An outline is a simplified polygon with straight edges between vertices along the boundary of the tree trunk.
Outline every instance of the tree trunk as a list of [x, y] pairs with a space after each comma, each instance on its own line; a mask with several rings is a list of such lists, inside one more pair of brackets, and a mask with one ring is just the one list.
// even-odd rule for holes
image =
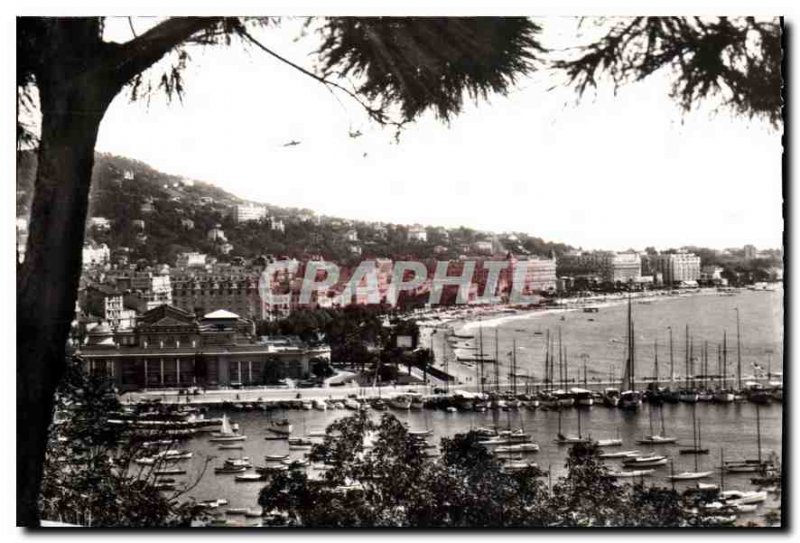
[[30, 218], [30, 232], [24, 261], [18, 271], [17, 292], [17, 526], [38, 526], [38, 501], [49, 426], [51, 422], [55, 391], [65, 366], [66, 344], [73, 319], [81, 269], [82, 249], [95, 144], [101, 119], [116, 91], [106, 88], [112, 86], [100, 78], [77, 74], [54, 73], [39, 80], [42, 121], [35, 189]]

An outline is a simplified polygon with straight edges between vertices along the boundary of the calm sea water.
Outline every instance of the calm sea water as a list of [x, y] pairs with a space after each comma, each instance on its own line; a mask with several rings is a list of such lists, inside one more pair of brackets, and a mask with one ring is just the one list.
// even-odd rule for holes
[[[658, 348], [659, 376], [663, 379], [670, 376], [670, 340], [668, 327], [672, 327], [674, 371], [676, 377], [685, 376], [686, 328], [688, 324], [693, 357], [697, 360], [695, 374], [701, 373], [700, 363], [707, 341], [709, 374], [717, 373], [718, 366], [717, 348], [723, 344], [723, 335], [727, 330], [727, 376], [734, 377], [737, 367], [737, 326], [735, 309], [739, 307], [742, 369], [743, 378], [754, 374], [753, 364], [775, 372], [782, 372], [783, 315], [783, 289], [773, 291], [743, 291], [731, 297], [714, 294], [663, 298], [649, 303], [633, 302], [632, 309], [636, 343], [636, 376], [655, 376], [655, 353]], [[530, 313], [521, 318], [489, 320], [479, 326], [477, 321], [454, 327], [459, 333], [475, 335], [475, 339], [458, 342], [471, 348], [456, 350], [461, 357], [473, 357], [482, 335], [484, 355], [492, 359], [499, 353], [501, 383], [508, 380], [512, 343], [516, 341], [518, 374], [528, 373], [534, 381], [544, 379], [546, 334], [549, 329], [557, 351], [559, 330], [567, 354], [569, 378], [583, 381], [583, 366], [586, 362], [588, 382], [597, 379], [607, 381], [611, 375], [621, 379], [625, 358], [627, 307], [624, 303], [601, 308], [598, 313], [585, 313], [579, 310]], [[444, 336], [436, 333], [432, 338], [434, 352], [440, 356]], [[500, 344], [495, 349], [495, 333]]]
[[[734, 297], [714, 296], [685, 297], [634, 306], [638, 355], [638, 375], [653, 375], [653, 339], [658, 337], [661, 376], [668, 375], [668, 325], [674, 328], [676, 374], [683, 374], [683, 330], [687, 322], [694, 337], [696, 356], [703, 341], [721, 342], [723, 330], [728, 329], [729, 372], [736, 367], [736, 306], [740, 308], [743, 374], [752, 374], [751, 361], [766, 366], [770, 356], [772, 372], [782, 371], [783, 309], [781, 292], [743, 292]], [[543, 410], [475, 413], [471, 412], [449, 413], [435, 410], [389, 411], [413, 429], [432, 429], [432, 441], [480, 426], [523, 427], [541, 447], [541, 451], [529, 457], [545, 470], [551, 469], [554, 479], [563, 474], [567, 448], [552, 443], [560, 425], [564, 433], [577, 434], [580, 414], [582, 433], [597, 439], [620, 437], [624, 443], [622, 448], [666, 454], [674, 461], [675, 473], [695, 469], [694, 456], [678, 454], [678, 449], [692, 445], [692, 405], [680, 404], [663, 406], [666, 433], [680, 438], [676, 446], [636, 446], [635, 440], [650, 432], [651, 417], [646, 405], [637, 414], [601, 406], [557, 412]], [[604, 307], [599, 313], [565, 312], [503, 322], [498, 327], [501, 353], [509, 348], [513, 337], [518, 341], [518, 365], [537, 377], [543, 375], [544, 339], [532, 332], [562, 329], [562, 343], [567, 346], [576, 376], [581, 365], [580, 353], [588, 353], [589, 377], [607, 377], [612, 365], [620, 369], [623, 358], [626, 306]], [[264, 455], [289, 453], [299, 458], [304, 452], [289, 450], [285, 441], [264, 441], [268, 417], [286, 417], [294, 424], [294, 436], [322, 430], [331, 422], [350, 413], [344, 410], [320, 411], [237, 412], [228, 414], [248, 437], [241, 451], [221, 450], [202, 435], [191, 440], [184, 446], [195, 453], [192, 459], [182, 463], [190, 473], [179, 480], [197, 480], [207, 459], [212, 459], [204, 476], [189, 494], [199, 499], [228, 498], [230, 507], [255, 507], [262, 483], [236, 483], [233, 475], [215, 475], [212, 466], [221, 465], [225, 457], [249, 456], [255, 465], [264, 465]], [[699, 470], [714, 470], [714, 476], [705, 482], [719, 482], [720, 455], [729, 460], [757, 457], [756, 406], [749, 403], [724, 405], [697, 403], [695, 415], [701, 426], [702, 443], [711, 453], [697, 458]], [[762, 456], [775, 453], [781, 459], [782, 404], [774, 403], [760, 408]], [[725, 474], [725, 488], [750, 489], [751, 474]], [[665, 478], [671, 471], [667, 464], [646, 480], [652, 484], [671, 485]], [[484, 335], [486, 352], [493, 352], [494, 331], [487, 327]], [[716, 352], [708, 357], [710, 370], [716, 370]], [[652, 420], [657, 430], [661, 426], [658, 410]], [[620, 467], [619, 461], [609, 460], [609, 466]], [[208, 416], [221, 416], [222, 411], [212, 411]], [[678, 483], [679, 487], [694, 483]]]
[[[236, 483], [233, 475], [216, 475], [211, 468], [222, 464], [224, 458], [247, 456], [257, 465], [264, 465], [264, 454], [290, 454], [294, 458], [302, 457], [303, 451], [289, 451], [286, 441], [264, 441], [269, 414], [254, 412], [228, 413], [248, 437], [241, 451], [219, 449], [205, 437], [196, 437], [185, 446], [195, 453], [192, 459], [182, 463], [190, 472], [183, 479], [189, 481], [198, 478], [207, 459], [212, 458], [207, 471], [190, 495], [200, 499], [223, 497], [229, 500], [229, 507], [255, 506], [259, 490], [264, 483]], [[692, 406], [685, 404], [664, 406], [665, 433], [679, 438], [678, 444], [665, 446], [636, 445], [635, 440], [650, 433], [650, 419], [646, 405], [638, 414], [597, 406], [581, 409], [567, 409], [562, 412], [560, 424], [564, 433], [577, 434], [580, 413], [582, 433], [598, 439], [620, 437], [624, 448], [669, 455], [673, 460], [676, 473], [695, 468], [693, 455], [678, 455], [678, 448], [692, 446]], [[545, 410], [474, 413], [470, 412], [449, 413], [437, 410], [399, 411], [389, 409], [390, 413], [408, 424], [412, 430], [433, 429], [433, 435], [428, 440], [438, 443], [440, 438], [467, 431], [475, 427], [497, 425], [503, 427], [524, 428], [540, 446], [541, 451], [528, 457], [545, 470], [552, 469], [553, 478], [563, 475], [567, 448], [553, 443], [559, 427], [559, 412]], [[720, 454], [727, 460], [753, 458], [757, 456], [756, 408], [752, 403], [730, 405], [696, 404], [696, 417], [700, 421], [702, 444], [711, 450], [708, 455], [697, 457], [699, 470], [714, 470], [715, 475], [705, 481], [719, 481]], [[350, 414], [343, 410], [324, 411], [273, 411], [275, 417], [286, 417], [294, 424], [294, 436], [323, 429], [335, 419]], [[781, 444], [782, 404], [760, 407], [762, 438], [762, 456], [774, 452], [780, 458]], [[751, 474], [725, 474], [725, 488], [750, 489]], [[671, 471], [669, 465], [658, 469], [646, 482], [652, 484], [671, 485], [665, 478]], [[660, 418], [656, 410], [653, 421], [657, 430], [660, 426]], [[620, 461], [608, 460], [610, 467], [621, 467]], [[211, 416], [222, 415], [212, 411]]]

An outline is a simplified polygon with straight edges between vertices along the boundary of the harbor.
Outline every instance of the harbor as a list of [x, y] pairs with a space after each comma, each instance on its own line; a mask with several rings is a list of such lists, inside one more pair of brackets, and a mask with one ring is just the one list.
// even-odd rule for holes
[[[537, 447], [535, 452], [520, 453], [515, 461], [533, 462], [554, 480], [565, 473], [565, 459], [569, 447], [557, 442], [558, 435], [576, 436], [597, 441], [618, 439], [620, 443], [603, 449], [609, 453], [636, 450], [639, 456], [661, 455], [668, 459], [634, 481], [666, 487], [673, 485], [680, 490], [696, 486], [697, 480], [670, 480], [670, 475], [695, 471], [696, 460], [700, 471], [712, 472], [701, 483], [720, 485], [721, 479], [725, 489], [755, 491], [758, 487], [750, 481], [758, 475], [752, 472], [720, 471], [723, 462], [743, 461], [759, 457], [759, 438], [756, 431], [756, 406], [748, 403], [722, 404], [685, 404], [663, 405], [665, 433], [676, 438], [675, 442], [664, 444], [644, 444], [640, 441], [653, 433], [653, 423], [646, 407], [638, 411], [605, 408], [601, 406], [579, 409], [520, 409], [452, 412], [445, 409], [399, 409], [385, 406], [369, 409], [373, 418], [388, 412], [406, 424], [411, 431], [429, 434], [426, 441], [437, 446], [440, 439], [480, 428], [523, 431]], [[327, 425], [339, 418], [354, 413], [346, 408], [311, 409], [233, 411], [210, 408], [205, 416], [211, 418], [229, 417], [243, 438], [232, 449], [214, 440], [210, 431], [201, 432], [169, 446], [192, 453], [191, 457], [169, 463], [180, 467], [184, 474], [170, 476], [177, 485], [198, 483], [188, 494], [198, 501], [224, 499], [229, 503], [217, 511], [224, 515], [227, 508], [254, 508], [265, 477], [237, 481], [236, 475], [257, 473], [255, 466], [267, 464], [289, 467], [295, 461], [301, 462], [293, 468], [306, 470], [310, 477], [320, 476], [319, 466], [303, 464], [312, 443], [319, 443]], [[782, 405], [758, 406], [760, 422], [760, 457], [781, 461]], [[703, 424], [702, 443], [710, 449], [707, 455], [681, 455], [680, 450], [693, 445], [692, 410]], [[286, 419], [291, 426], [291, 437], [301, 439], [298, 446], [287, 439], [275, 438], [272, 422]], [[241, 471], [215, 473], [213, 469], [223, 467], [226, 458], [234, 460], [248, 458], [251, 466]], [[611, 471], [628, 471], [632, 469], [623, 462], [624, 458], [609, 458], [605, 461]], [[759, 511], [777, 507], [776, 496], [771, 493]], [[740, 515], [743, 521], [755, 519], [755, 512]]]

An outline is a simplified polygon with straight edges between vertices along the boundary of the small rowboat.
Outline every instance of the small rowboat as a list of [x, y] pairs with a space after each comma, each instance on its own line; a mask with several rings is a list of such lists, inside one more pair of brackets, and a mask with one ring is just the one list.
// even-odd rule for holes
[[223, 444], [218, 446], [219, 451], [220, 450], [238, 450], [243, 449], [243, 445], [239, 444]]

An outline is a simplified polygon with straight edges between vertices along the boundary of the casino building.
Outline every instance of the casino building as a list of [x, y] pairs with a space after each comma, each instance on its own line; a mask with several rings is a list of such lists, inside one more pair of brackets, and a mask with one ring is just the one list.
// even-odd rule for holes
[[169, 305], [161, 305], [140, 316], [134, 329], [113, 331], [107, 324], [99, 324], [88, 332], [86, 340], [77, 353], [85, 362], [90, 373], [109, 377], [121, 391], [149, 388], [256, 386], [273, 383], [283, 378], [303, 379], [309, 376], [309, 361], [314, 358], [330, 358], [330, 348], [326, 346], [314, 346], [288, 339], [279, 342], [256, 338], [254, 323], [226, 310], [217, 310], [198, 319], [191, 313]]

